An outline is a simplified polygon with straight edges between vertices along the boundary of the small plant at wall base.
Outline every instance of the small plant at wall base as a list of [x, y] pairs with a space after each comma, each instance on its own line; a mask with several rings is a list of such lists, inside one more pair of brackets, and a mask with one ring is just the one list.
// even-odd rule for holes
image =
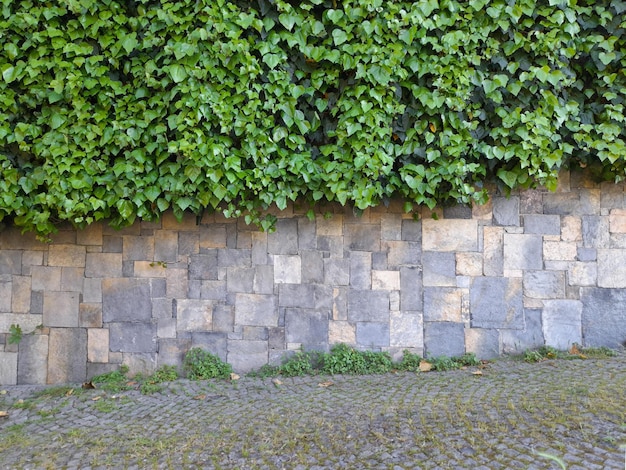
[[8, 341], [9, 344], [18, 344], [22, 341], [23, 334], [22, 330], [19, 324], [11, 324], [9, 328], [9, 332]]
[[187, 353], [184, 359], [184, 369], [189, 379], [194, 380], [203, 380], [215, 378], [228, 378], [232, 372], [232, 366], [224, 362], [217, 356], [200, 348], [192, 348]]

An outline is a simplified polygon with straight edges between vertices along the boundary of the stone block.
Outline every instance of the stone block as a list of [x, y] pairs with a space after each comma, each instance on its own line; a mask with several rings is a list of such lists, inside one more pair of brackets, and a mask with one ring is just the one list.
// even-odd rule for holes
[[363, 322], [389, 322], [390, 307], [389, 293], [385, 291], [357, 290], [352, 289], [348, 293], [348, 320], [352, 322], [362, 321]]
[[446, 356], [450, 357], [463, 355], [465, 352], [465, 329], [463, 323], [445, 322], [424, 322], [424, 348], [426, 357], [433, 357]]
[[396, 290], [396, 291], [400, 289], [400, 271], [378, 271], [376, 270], [371, 272], [372, 280], [372, 289], [375, 290]]
[[179, 372], [182, 373], [184, 365], [184, 356], [191, 347], [191, 339], [182, 339], [164, 338], [159, 340], [158, 367], [161, 367], [165, 365], [176, 367]]
[[154, 237], [132, 236], [123, 236], [123, 260], [141, 261], [144, 260], [153, 261], [155, 249]]
[[199, 232], [178, 232], [178, 251], [179, 255], [186, 255], [188, 256], [200, 253], [199, 252]]
[[[242, 294], [236, 294], [235, 301], [235, 324], [240, 325], [273, 327], [278, 326], [278, 311], [275, 296], [271, 295], [251, 294]], [[286, 287], [292, 285], [283, 285], [280, 287]]]
[[543, 260], [542, 256], [543, 252], [542, 237], [538, 235], [516, 234], [512, 234], [504, 233], [504, 270], [539, 270], [543, 268]]
[[568, 349], [575, 343], [582, 345], [582, 314], [583, 302], [575, 300], [548, 300], [544, 302], [544, 308], [542, 314], [543, 331], [546, 345], [562, 350]]
[[483, 229], [483, 254], [484, 258], [483, 263], [483, 271], [485, 276], [499, 276], [503, 275], [504, 263], [504, 229], [501, 227], [491, 227], [485, 226]]
[[259, 265], [254, 268], [254, 272], [253, 287], [252, 292], [260, 294], [274, 294], [274, 266], [268, 265]]
[[569, 215], [590, 215], [598, 213], [600, 208], [600, 194], [599, 190], [592, 189], [588, 190], [582, 190], [579, 192], [553, 193], [544, 193], [544, 214]]
[[388, 261], [387, 263], [388, 255], [386, 252], [375, 252], [371, 253], [371, 257], [372, 269], [381, 270], [388, 270]]
[[364, 290], [370, 289], [372, 285], [372, 279], [371, 275], [372, 269], [372, 254], [368, 252], [362, 252], [356, 251], [350, 253], [349, 266], [350, 285], [352, 288]]
[[462, 306], [463, 294], [460, 289], [447, 287], [424, 287], [424, 321], [429, 322], [439, 321], [454, 322], [462, 322]]
[[570, 264], [568, 271], [568, 284], [571, 286], [595, 286], [598, 278], [597, 264], [593, 262], [576, 262]]
[[138, 323], [124, 322], [113, 322], [109, 324], [109, 343], [111, 352], [134, 353], [153, 353], [157, 352], [157, 337], [156, 324], [151, 322]]
[[176, 309], [177, 329], [179, 332], [204, 331], [210, 331], [212, 328], [212, 320], [214, 303], [210, 300], [182, 299], [176, 300]]
[[157, 364], [157, 353], [153, 352], [149, 353], [139, 353], [131, 352], [122, 354], [122, 364], [128, 366], [129, 370], [129, 376], [134, 376], [138, 374], [145, 376], [151, 375], [156, 370]]
[[328, 259], [324, 259], [324, 284], [332, 286], [347, 286], [350, 282], [350, 259], [343, 259], [332, 258]]
[[404, 241], [416, 242], [421, 245], [422, 239], [422, 225], [421, 220], [403, 219], [402, 221], [402, 225], [401, 240]]
[[259, 368], [268, 363], [268, 346], [267, 341], [228, 340], [228, 353], [227, 357], [228, 361], [232, 366], [234, 371], [241, 373], [246, 373]]
[[310, 283], [319, 284], [323, 283], [324, 277], [324, 264], [322, 254], [317, 251], [303, 251], [301, 254], [301, 281], [304, 283]]
[[159, 230], [154, 235], [154, 261], [171, 262], [177, 262], [178, 256], [178, 232], [169, 230]]
[[625, 197], [623, 184], [616, 184], [611, 181], [607, 181], [600, 184], [601, 192], [601, 208], [615, 209], [613, 208], [622, 209], [624, 206], [624, 197]]
[[423, 349], [424, 344], [423, 329], [423, 320], [422, 315], [411, 312], [391, 312], [390, 321], [390, 346], [401, 348], [416, 348]]
[[79, 327], [79, 293], [75, 292], [66, 292], [44, 291], [43, 316], [43, 325], [53, 327]]
[[328, 343], [331, 345], [342, 343], [352, 345], [356, 345], [356, 326], [346, 321], [333, 321], [335, 320], [329, 322], [329, 330], [328, 334], [329, 336]]
[[347, 312], [347, 288], [333, 288], [332, 310], [332, 314], [333, 320], [344, 321], [348, 319]]
[[110, 253], [123, 253], [123, 238], [120, 236], [103, 236], [103, 241], [102, 248], [101, 252]]
[[316, 231], [318, 237], [323, 236], [330, 236], [334, 237], [343, 235], [343, 215], [339, 214], [335, 214], [330, 217], [326, 217], [323, 215], [318, 215], [316, 218]]
[[133, 276], [139, 278], [165, 278], [167, 274], [167, 267], [164, 263], [160, 263], [151, 261], [136, 261], [132, 262], [123, 262], [124, 266], [132, 265]]
[[423, 283], [420, 269], [410, 267], [400, 268], [400, 303], [399, 308], [404, 311], [421, 311], [423, 308], [423, 302], [422, 298], [423, 290]]
[[76, 245], [50, 245], [48, 252], [48, 266], [70, 267], [83, 268], [85, 267], [86, 250], [84, 246]]
[[[415, 242], [393, 241], [384, 241], [381, 248], [387, 253], [387, 267], [384, 269], [398, 269], [404, 266], [416, 266], [420, 264], [421, 260], [421, 247], [419, 243]], [[375, 269], [380, 269], [382, 268], [372, 267]]]
[[603, 346], [617, 349], [623, 346], [626, 341], [626, 289], [607, 289], [590, 287], [581, 289], [582, 314], [582, 331], [584, 339], [584, 347], [599, 347]]
[[444, 207], [443, 210], [443, 215], [445, 219], [472, 219], [472, 208], [469, 206], [460, 204], [456, 204], [456, 205]]
[[545, 261], [574, 261], [577, 256], [577, 249], [576, 242], [567, 242], [545, 241], [543, 245], [543, 256]]
[[109, 330], [102, 328], [91, 328], [87, 330], [87, 360], [90, 362], [104, 363], [108, 362], [109, 356]]
[[526, 309], [524, 314], [525, 320], [523, 329], [504, 329], [500, 330], [500, 335], [502, 343], [502, 352], [506, 354], [520, 354], [527, 350], [537, 349], [545, 344], [542, 327], [542, 321], [541, 317], [542, 313], [542, 309]]
[[161, 218], [161, 222], [163, 229], [169, 230], [184, 231], [194, 231], [198, 230], [198, 220], [196, 215], [192, 213], [188, 212], [183, 213], [182, 219], [179, 220], [172, 211], [168, 211], [163, 214]]
[[71, 268], [65, 267], [61, 269], [61, 290], [64, 291], [82, 292], [83, 288], [84, 272], [84, 268]]
[[50, 290], [54, 290], [59, 291], [61, 287], [61, 275], [62, 271], [60, 267], [36, 266], [32, 266], [32, 274], [31, 285], [32, 289], [37, 291]]
[[217, 279], [218, 273], [218, 259], [217, 250], [209, 250], [203, 254], [193, 255], [190, 256], [189, 269], [189, 279], [196, 280]]
[[198, 348], [208, 351], [218, 356], [221, 360], [226, 361], [227, 359], [227, 345], [228, 341], [226, 333], [216, 332], [193, 332], [191, 335], [191, 347]]
[[221, 249], [217, 250], [218, 256], [218, 266], [221, 267], [238, 266], [243, 267], [247, 267], [251, 266], [251, 250], [245, 249], [230, 249]]
[[474, 204], [472, 207], [472, 219], [484, 221], [492, 221], [493, 217], [493, 203], [491, 198], [486, 203], [481, 205], [479, 204]]
[[102, 245], [103, 241], [103, 232], [101, 223], [92, 223], [84, 228], [77, 230], [76, 235], [76, 243], [79, 245], [86, 245], [97, 246]]
[[597, 254], [597, 266], [598, 286], [608, 288], [626, 288], [626, 250], [616, 249], [598, 249]]
[[483, 254], [478, 252], [460, 252], [456, 254], [456, 276], [483, 276]]
[[[12, 276], [11, 293], [6, 298], [10, 299], [11, 306], [9, 310], [13, 313], [30, 313], [31, 299], [31, 277], [27, 276]], [[0, 294], [0, 298], [4, 298], [6, 294]], [[0, 308], [0, 312], [5, 311], [1, 306]], [[0, 305], [4, 302], [0, 299]]]
[[47, 384], [48, 354], [48, 335], [42, 335], [36, 334], [34, 335], [26, 335], [22, 337], [19, 348], [19, 354], [17, 368], [17, 381], [20, 385], [33, 384]]
[[267, 232], [252, 232], [251, 235], [251, 258], [252, 264], [257, 265], [264, 265], [268, 263]]
[[177, 319], [173, 318], [159, 318], [157, 321], [157, 337], [159, 340], [163, 338], [177, 338]]
[[476, 220], [448, 219], [435, 220], [431, 218], [426, 218], [422, 220], [422, 234], [423, 238], [422, 247], [423, 251], [478, 251], [478, 226]]
[[333, 299], [334, 289], [332, 286], [320, 285], [314, 285], [314, 309], [322, 309], [331, 310], [333, 307]]
[[123, 276], [122, 265], [122, 253], [86, 253], [86, 259], [85, 276], [89, 278], [110, 278], [121, 277]]
[[438, 252], [426, 251], [422, 253], [423, 279], [424, 286], [456, 286], [456, 257], [454, 252]]
[[32, 276], [32, 266], [43, 266], [43, 257], [44, 253], [41, 251], [24, 251], [22, 254], [22, 270], [21, 274], [24, 276]]
[[388, 322], [358, 322], [356, 325], [356, 342], [358, 347], [368, 350], [374, 350], [383, 347], [389, 347], [390, 343], [390, 326]]
[[20, 275], [22, 272], [22, 251], [14, 250], [0, 250], [0, 275], [9, 274]]
[[83, 281], [83, 302], [90, 303], [102, 303], [102, 287], [101, 289], [102, 282], [100, 279], [84, 278]]
[[226, 281], [202, 281], [200, 296], [201, 299], [214, 300], [222, 301], [226, 302], [227, 296]]
[[226, 226], [222, 224], [214, 224], [216, 225], [202, 226], [200, 230], [200, 234], [199, 245], [201, 250], [222, 248], [226, 248], [227, 245], [226, 240], [227, 239]]
[[295, 308], [287, 308], [285, 311], [285, 334], [286, 342], [297, 343], [301, 343], [305, 349], [314, 349], [322, 347], [328, 343], [330, 311], [324, 310], [307, 309]]
[[571, 242], [576, 242], [582, 240], [582, 221], [580, 217], [568, 216], [563, 216], [561, 223], [561, 240]]
[[268, 329], [268, 345], [270, 349], [274, 349], [283, 350], [285, 347], [285, 327], [273, 327]]
[[250, 293], [253, 289], [255, 274], [255, 269], [246, 267], [242, 268], [234, 267], [228, 267], [227, 270], [226, 282], [227, 288], [227, 292], [245, 292]]
[[33, 332], [36, 328], [42, 324], [43, 320], [43, 316], [39, 314], [3, 313], [0, 316], [0, 334], [6, 333], [10, 333], [10, 327], [12, 324], [19, 325], [25, 334]]
[[470, 290], [470, 304], [471, 326], [475, 328], [500, 328], [519, 329], [523, 328], [524, 316], [522, 294], [522, 278], [481, 277], [473, 280]]
[[274, 255], [274, 282], [277, 284], [281, 284], [285, 283], [290, 284], [301, 284], [302, 266], [301, 259], [299, 256], [279, 255]]
[[531, 298], [542, 299], [556, 299], [565, 297], [565, 273], [562, 271], [524, 271], [523, 278], [524, 295]]
[[279, 294], [278, 303], [280, 307], [290, 307], [315, 308], [315, 285], [297, 284], [281, 284], [279, 287]]
[[187, 269], [170, 268], [168, 267], [166, 271], [166, 296], [169, 298], [186, 298], [188, 294], [188, 289], [189, 285], [188, 278], [188, 273]]
[[87, 345], [87, 333], [85, 328], [51, 328], [50, 331], [48, 345], [48, 361], [47, 384], [62, 384], [82, 382], [86, 379]]
[[4, 281], [0, 280], [0, 313], [6, 312], [7, 313], [12, 312], [12, 282], [8, 281]]
[[344, 252], [343, 237], [337, 237], [323, 236], [317, 238], [317, 247], [318, 251], [327, 252], [322, 254], [326, 259], [329, 255], [332, 258], [341, 258], [344, 256]]
[[560, 235], [561, 231], [561, 223], [560, 216], [556, 215], [528, 214], [523, 216], [524, 233], [529, 234], [554, 235]]
[[0, 351], [0, 385], [16, 385], [18, 376], [18, 354], [14, 352], [8, 352]]
[[479, 359], [492, 359], [498, 357], [500, 354], [500, 339], [498, 330], [492, 329], [476, 329], [470, 328], [465, 330], [465, 339], [466, 351], [474, 353]]
[[243, 326], [242, 331], [242, 337], [241, 339], [245, 340], [266, 341], [270, 340], [269, 339], [268, 327], [247, 326]]
[[609, 233], [626, 233], [626, 209], [612, 209], [609, 214]]
[[298, 223], [297, 219], [279, 219], [276, 224], [276, 231], [267, 234], [267, 244], [269, 254], [286, 255], [294, 255], [298, 253]]
[[509, 198], [499, 197], [495, 197], [492, 199], [493, 209], [493, 220], [495, 225], [502, 226], [520, 226], [520, 207], [519, 197], [513, 196]]
[[350, 251], [380, 251], [381, 247], [380, 245], [381, 231], [380, 225], [367, 224], [363, 223], [356, 224], [346, 224], [344, 237], [346, 246]]
[[401, 214], [381, 214], [381, 240], [402, 240], [402, 218]]
[[304, 250], [315, 250], [317, 245], [316, 234], [316, 222], [304, 217], [302, 217], [297, 220], [298, 226], [298, 248], [301, 253]]
[[176, 309], [176, 300], [169, 299], [165, 298], [161, 298], [157, 299], [152, 299], [152, 318], [159, 319], [163, 319], [174, 318], [174, 314]]
[[149, 280], [145, 279], [104, 279], [102, 282], [102, 294], [103, 320], [105, 323], [114, 322], [145, 322], [150, 320], [152, 316], [152, 309]]

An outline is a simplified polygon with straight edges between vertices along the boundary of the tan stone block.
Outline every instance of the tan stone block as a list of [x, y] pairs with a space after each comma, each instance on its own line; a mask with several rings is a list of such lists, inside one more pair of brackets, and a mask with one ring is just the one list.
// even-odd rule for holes
[[343, 216], [340, 214], [334, 214], [328, 218], [323, 215], [318, 215], [316, 218], [316, 230], [317, 236], [341, 236], [343, 233]]
[[331, 345], [340, 343], [351, 344], [356, 344], [356, 331], [355, 326], [346, 321], [329, 321], [329, 344]]
[[44, 251], [24, 251], [22, 254], [22, 275], [27, 276], [32, 275], [32, 266], [43, 266]]
[[544, 305], [543, 300], [526, 297], [524, 297], [523, 300], [523, 304], [524, 308], [533, 309], [542, 309]]
[[74, 245], [50, 245], [48, 255], [48, 266], [75, 267], [85, 267], [85, 259], [86, 251], [84, 246]]
[[89, 225], [83, 229], [77, 230], [76, 237], [76, 241], [78, 245], [100, 246], [103, 242], [103, 236], [102, 223], [98, 222]]
[[32, 233], [26, 233], [22, 234], [19, 228], [13, 226], [5, 227], [0, 234], [0, 250], [22, 250], [43, 251], [48, 249], [48, 245], [37, 240], [35, 235]]
[[134, 261], [134, 276], [140, 278], [167, 278], [167, 268], [165, 264], [156, 262], [148, 261]]
[[188, 290], [188, 271], [185, 269], [166, 268], [166, 294], [167, 298], [186, 298]]
[[43, 317], [41, 314], [3, 313], [0, 316], [0, 334], [5, 333], [10, 333], [10, 325], [19, 325], [24, 334], [32, 333], [39, 326], [43, 323]]
[[575, 242], [555, 242], [547, 241], [543, 243], [543, 256], [545, 261], [572, 261], [576, 260], [577, 254], [577, 246]]
[[626, 233], [626, 209], [612, 209], [609, 214], [609, 221], [610, 233]]
[[580, 217], [570, 216], [563, 216], [561, 222], [561, 240], [566, 241], [578, 241], [582, 240], [582, 221]]
[[472, 219], [479, 220], [492, 220], [493, 216], [493, 202], [491, 198], [484, 204], [482, 205], [475, 204], [472, 208]]
[[102, 303], [79, 303], [79, 326], [82, 327], [94, 328], [98, 328], [102, 327]]
[[463, 289], [444, 287], [427, 287], [424, 291], [424, 320], [431, 322], [462, 322], [462, 317]]
[[400, 271], [381, 271], [374, 270], [372, 273], [372, 290], [400, 290]]
[[478, 226], [476, 220], [466, 219], [445, 219], [441, 220], [425, 219], [422, 222], [422, 232], [423, 238], [422, 249], [425, 251], [477, 251], [478, 247]]
[[197, 218], [195, 214], [187, 212], [183, 214], [182, 220], [180, 221], [174, 216], [173, 211], [168, 211], [163, 214], [161, 218], [162, 228], [166, 230], [187, 231], [195, 231], [199, 229], [199, 227], [197, 224]]
[[101, 328], [94, 329], [94, 328], [87, 329], [87, 358], [89, 362], [106, 363], [109, 361], [109, 330]]
[[483, 257], [482, 253], [474, 252], [458, 252], [456, 255], [456, 274], [460, 276], [481, 276], [483, 273]]
[[85, 276], [89, 278], [100, 277], [105, 278], [122, 277], [123, 273], [122, 268], [122, 253], [88, 253], [86, 256]]
[[214, 225], [203, 226], [200, 232], [199, 248], [203, 249], [226, 248], [226, 240], [227, 234], [225, 225], [220, 224], [218, 225], [212, 224]]
[[31, 291], [31, 277], [25, 276], [13, 276], [12, 281], [11, 306], [11, 311], [14, 313], [30, 313]]
[[60, 267], [34, 266], [32, 268], [31, 286], [33, 291], [50, 290], [60, 290], [61, 282], [61, 275], [62, 271]]
[[82, 292], [83, 288], [84, 272], [84, 268], [75, 268], [65, 267], [62, 268], [61, 281], [61, 290], [66, 291]]

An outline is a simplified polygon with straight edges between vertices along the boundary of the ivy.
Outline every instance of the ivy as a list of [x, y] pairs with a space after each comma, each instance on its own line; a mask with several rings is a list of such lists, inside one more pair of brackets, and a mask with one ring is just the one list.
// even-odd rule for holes
[[0, 0], [0, 216], [45, 237], [62, 220], [81, 226], [106, 218], [116, 225], [158, 218], [164, 210], [200, 212], [208, 208], [270, 227], [273, 218], [262, 215], [272, 203], [282, 209], [291, 201], [337, 201], [363, 209], [399, 195], [408, 211], [417, 204], [484, 202], [484, 180], [494, 180], [507, 190], [541, 184], [554, 188], [560, 168], [592, 165], [602, 179], [621, 180], [625, 173], [626, 141], [624, 105], [626, 90], [626, 1], [432, 0], [385, 2], [381, 0], [259, 0], [252, 2], [217, 0], [80, 0], [49, 2]]

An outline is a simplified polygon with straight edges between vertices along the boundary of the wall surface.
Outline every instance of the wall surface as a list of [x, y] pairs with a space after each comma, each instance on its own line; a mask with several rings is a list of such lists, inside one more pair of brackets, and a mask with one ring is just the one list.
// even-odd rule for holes
[[[595, 184], [578, 173], [563, 175], [556, 193], [534, 190], [505, 197], [494, 194], [487, 206], [440, 208], [435, 219], [427, 209], [418, 221], [402, 212], [401, 203], [372, 209], [357, 217], [350, 210], [337, 206], [320, 207], [314, 222], [294, 207], [278, 213], [277, 231], [265, 234], [239, 220], [209, 215], [198, 221], [193, 215], [179, 223], [168, 213], [157, 223], [138, 223], [119, 232], [101, 223], [80, 231], [62, 228], [49, 245], [7, 226], [0, 233], [0, 384], [17, 384], [79, 382], [127, 363], [132, 372], [149, 372], [164, 364], [181, 364], [185, 352], [195, 346], [212, 351], [242, 373], [279, 360], [298, 348], [327, 350], [341, 341], [363, 349], [384, 350], [399, 358], [404, 348], [430, 357], [474, 352], [483, 359], [545, 345], [564, 349], [572, 345], [619, 347], [626, 339], [626, 204], [623, 184]], [[19, 325], [25, 334], [18, 344], [11, 343], [10, 325]]]

